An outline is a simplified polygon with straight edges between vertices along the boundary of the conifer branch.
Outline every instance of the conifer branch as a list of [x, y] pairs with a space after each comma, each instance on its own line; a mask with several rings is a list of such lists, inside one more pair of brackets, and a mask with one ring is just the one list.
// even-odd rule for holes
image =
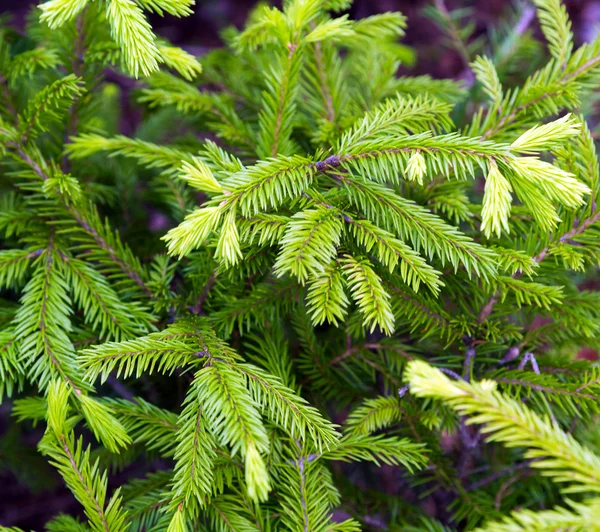
[[[111, 260], [117, 264], [123, 273], [124, 273], [140, 287], [145, 294], [150, 297], [152, 293], [143, 280], [138, 267], [128, 263], [119, 256], [111, 243], [108, 240], [104, 228], [100, 228], [99, 224], [94, 225], [86, 216], [83, 208], [78, 207], [74, 204], [63, 200], [63, 205], [71, 214], [76, 222], [91, 236], [95, 243], [103, 249], [107, 253]], [[50, 179], [50, 170], [46, 168], [46, 163], [38, 161], [28, 153], [24, 147], [18, 143], [9, 141], [8, 145], [16, 150], [21, 160], [29, 166], [41, 180], [45, 182]], [[111, 235], [111, 239], [118, 245], [121, 245], [116, 236]], [[96, 217], [92, 206], [92, 219]]]
[[313, 51], [315, 58], [316, 68], [320, 81], [320, 88], [324, 104], [326, 120], [334, 124], [336, 119], [331, 92], [328, 87], [328, 75], [324, 61], [321, 41], [313, 44]]
[[532, 466], [543, 470], [558, 482], [574, 483], [567, 491], [598, 491], [600, 487], [600, 459], [548, 420], [539, 417], [516, 402], [502, 397], [495, 389], [494, 382], [488, 381], [472, 384], [451, 381], [438, 370], [420, 361], [411, 361], [407, 369], [412, 394], [422, 397], [434, 397], [447, 401], [453, 408], [462, 413], [475, 415], [469, 420], [473, 423], [487, 423], [482, 431], [490, 434], [490, 439], [502, 442], [511, 447], [523, 446], [529, 449], [524, 455], [528, 458], [540, 458]]
[[[152, 293], [142, 278], [138, 265], [128, 263], [120, 257], [112, 244], [108, 240], [104, 233], [104, 229], [99, 224], [95, 224], [90, 220], [97, 218], [93, 210], [91, 218], [87, 218], [83, 210], [81, 210], [74, 206], [70, 206], [69, 211], [75, 220], [92, 238], [95, 243], [106, 252], [111, 260], [118, 265], [119, 269], [140, 287], [143, 292], [146, 296], [151, 297]], [[111, 235], [113, 239], [118, 237]], [[121, 244], [117, 240], [116, 244]]]
[[[589, 227], [600, 220], [600, 211], [597, 211], [557, 239], [558, 242], [565, 242], [580, 234], [584, 233]], [[486, 303], [479, 313], [478, 322], [480, 324], [484, 323], [492, 313], [497, 302], [500, 296], [500, 292], [498, 290]], [[546, 246], [532, 258], [537, 263], [542, 262], [548, 255], [551, 246]], [[512, 276], [512, 278], [517, 279], [523, 275], [523, 271], [517, 271]]]

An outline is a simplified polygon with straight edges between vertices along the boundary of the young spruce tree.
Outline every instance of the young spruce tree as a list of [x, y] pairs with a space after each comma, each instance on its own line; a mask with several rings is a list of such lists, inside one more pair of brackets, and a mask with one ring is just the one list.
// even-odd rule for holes
[[[558, 0], [533, 0], [545, 43], [532, 37], [533, 6], [523, 5], [485, 40], [473, 40], [463, 12], [449, 13], [440, 1], [430, 12], [465, 61], [466, 83], [396, 75], [401, 61], [411, 61], [411, 50], [399, 43], [406, 21], [400, 13], [385, 13], [355, 21], [347, 16], [350, 0], [284, 0], [282, 9], [260, 4], [242, 31], [224, 31], [225, 47], [198, 59], [153, 34], [147, 14], [187, 16], [195, 0], [49, 0], [32, 12], [24, 34], [5, 23], [0, 28], [0, 394], [11, 407], [15, 426], [38, 426], [38, 450], [57, 471], [82, 507], [80, 516], [56, 515], [45, 527], [55, 532], [216, 531], [256, 532], [445, 531], [600, 531], [600, 425], [600, 372], [593, 363], [575, 359], [579, 348], [600, 345], [600, 293], [581, 289], [600, 261], [600, 177], [594, 139], [584, 118], [592, 111], [600, 75], [600, 38], [576, 49], [565, 9]], [[134, 98], [143, 116], [130, 135], [120, 135], [121, 111]], [[10, 462], [16, 475], [40, 480], [41, 468], [27, 474], [26, 461]], [[5, 454], [21, 444], [14, 426], [2, 439]]]

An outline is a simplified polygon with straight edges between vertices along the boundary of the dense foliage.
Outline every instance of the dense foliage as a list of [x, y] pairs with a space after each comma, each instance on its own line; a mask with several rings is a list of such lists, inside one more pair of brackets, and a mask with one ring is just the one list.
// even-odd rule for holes
[[[396, 12], [354, 21], [345, 16], [349, 0], [286, 0], [281, 9], [260, 4], [242, 31], [226, 30], [224, 47], [198, 59], [154, 35], [146, 14], [185, 16], [194, 8], [194, 0], [49, 0], [31, 14], [25, 34], [4, 23], [0, 31], [0, 395], [11, 406], [15, 425], [44, 428], [37, 450], [55, 467], [84, 510], [80, 516], [57, 515], [46, 527], [51, 531], [222, 531], [487, 530], [597, 530], [600, 521], [599, 376], [595, 363], [577, 359], [580, 348], [600, 345], [600, 293], [581, 288], [595, 276], [600, 257], [600, 177], [594, 139], [585, 118], [592, 116], [600, 70], [600, 39], [575, 49], [567, 13], [558, 0], [534, 0], [545, 45], [521, 22], [531, 8], [524, 5], [487, 39], [475, 39], [462, 13], [449, 13], [440, 1], [429, 11], [469, 66], [464, 82], [396, 76], [400, 63], [415, 60], [410, 49], [400, 43], [406, 21]], [[132, 137], [119, 134], [122, 109], [137, 104], [141, 118]], [[119, 486], [111, 478], [123, 469], [138, 476]], [[15, 474], [26, 477], [25, 463], [12, 463]]]

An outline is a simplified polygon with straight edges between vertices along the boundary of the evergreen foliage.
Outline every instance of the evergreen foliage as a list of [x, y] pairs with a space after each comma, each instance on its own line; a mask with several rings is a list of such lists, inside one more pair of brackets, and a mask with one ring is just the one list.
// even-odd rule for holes
[[[82, 506], [82, 519], [59, 514], [46, 525], [47, 531], [246, 531], [467, 530], [492, 531], [597, 530], [600, 522], [599, 373], [596, 363], [576, 359], [581, 347], [600, 348], [600, 295], [583, 284], [594, 280], [600, 263], [600, 173], [590, 118], [600, 77], [600, 38], [576, 48], [566, 10], [559, 0], [533, 0], [548, 52], [544, 64], [528, 60], [543, 49], [529, 32], [515, 35], [507, 24], [492, 30], [488, 45], [474, 39], [464, 12], [448, 12], [441, 1], [428, 10], [473, 73], [474, 84], [396, 75], [408, 49], [399, 43], [408, 21], [397, 12], [350, 20], [348, 0], [284, 0], [282, 8], [259, 4], [243, 29], [223, 32], [225, 46], [198, 58], [154, 35], [147, 14], [186, 16], [193, 12], [194, 0], [48, 0], [35, 9], [23, 34], [2, 23], [0, 42], [0, 399], [11, 406], [14, 423], [40, 433], [38, 448]], [[133, 136], [122, 135], [118, 127], [123, 96], [134, 98], [143, 115]], [[126, 467], [137, 474], [119, 487], [109, 479]], [[377, 480], [386, 471], [395, 476], [392, 492]], [[132, 92], [119, 82], [134, 77]]]

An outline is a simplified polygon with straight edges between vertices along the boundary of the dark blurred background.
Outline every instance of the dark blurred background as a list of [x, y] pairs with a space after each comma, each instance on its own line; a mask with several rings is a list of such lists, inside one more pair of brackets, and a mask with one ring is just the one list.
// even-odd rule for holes
[[[6, 402], [0, 406], [0, 466], [0, 526], [18, 526], [26, 530], [41, 530], [48, 519], [61, 512], [81, 515], [80, 506], [62, 485], [60, 479], [35, 449], [41, 430], [25, 431], [10, 422], [10, 405]], [[438, 26], [423, 14], [423, 9], [436, 0], [355, 0], [350, 13], [352, 18], [361, 18], [372, 14], [390, 11], [401, 11], [408, 19], [408, 28], [403, 43], [413, 48], [416, 55], [416, 65], [406, 71], [411, 74], [429, 74], [435, 77], [459, 77], [464, 71], [465, 65], [459, 54], [444, 45], [444, 35]], [[163, 18], [152, 15], [151, 22], [156, 32], [198, 56], [221, 44], [219, 32], [230, 24], [242, 28], [249, 11], [257, 2], [250, 0], [196, 0], [196, 9], [192, 16], [181, 19], [170, 16]], [[483, 37], [516, 4], [506, 0], [444, 0], [444, 5], [450, 10], [458, 8], [471, 8], [470, 20], [474, 25], [473, 38]], [[572, 21], [577, 43], [593, 40], [600, 31], [600, 0], [564, 0]], [[40, 1], [22, 0], [0, 0], [0, 14], [10, 13], [14, 25], [23, 26], [26, 14]], [[116, 485], [126, 481], [127, 472], [113, 477]], [[531, 20], [531, 27], [539, 33], [535, 20]]]

